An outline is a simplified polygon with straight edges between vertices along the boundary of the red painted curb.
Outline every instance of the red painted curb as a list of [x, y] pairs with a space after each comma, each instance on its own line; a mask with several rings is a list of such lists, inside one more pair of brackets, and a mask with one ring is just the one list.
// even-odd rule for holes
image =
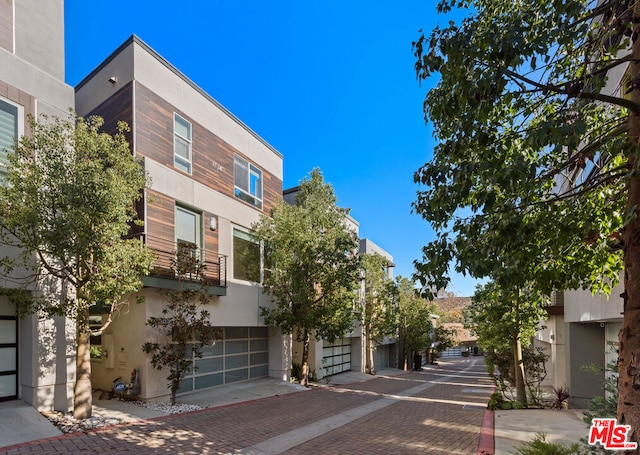
[[477, 455], [493, 455], [495, 450], [494, 435], [494, 411], [486, 409], [484, 413], [480, 435], [479, 440]]

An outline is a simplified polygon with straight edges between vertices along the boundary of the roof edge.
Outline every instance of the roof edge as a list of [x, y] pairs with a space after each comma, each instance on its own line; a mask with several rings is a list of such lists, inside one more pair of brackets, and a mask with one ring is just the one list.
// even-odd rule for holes
[[74, 90], [77, 91], [83, 87], [88, 81], [94, 77], [122, 52], [125, 49], [132, 44], [137, 44], [172, 72], [179, 77], [201, 95], [224, 113], [280, 158], [285, 158], [280, 152], [254, 131], [209, 94], [195, 83], [136, 35], [133, 34], [114, 51], [99, 65], [77, 84]]

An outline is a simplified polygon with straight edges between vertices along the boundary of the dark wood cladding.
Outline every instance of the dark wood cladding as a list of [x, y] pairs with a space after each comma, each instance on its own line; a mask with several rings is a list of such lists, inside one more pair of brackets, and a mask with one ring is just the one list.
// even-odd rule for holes
[[[145, 227], [147, 244], [151, 249], [157, 249], [166, 248], [167, 242], [173, 243], [175, 238], [175, 210], [176, 202], [165, 195], [149, 189], [147, 190]], [[211, 218], [216, 216], [207, 212], [201, 212], [203, 220], [203, 246], [205, 259], [213, 261], [217, 260], [218, 252], [218, 230], [210, 230]]]
[[[173, 116], [175, 112], [192, 124], [192, 173], [190, 177], [206, 186], [234, 198], [234, 155], [237, 154], [250, 161], [245, 155], [202, 126], [141, 84], [137, 82], [135, 90], [136, 96], [136, 153], [140, 156], [145, 156], [174, 169], [173, 140]], [[263, 177], [263, 213], [268, 213], [282, 194], [282, 180], [262, 169]], [[260, 168], [259, 163], [254, 164]]]
[[174, 200], [158, 192], [148, 189], [147, 191], [145, 229], [147, 237], [147, 243], [151, 248], [158, 247], [153, 241], [173, 241], [175, 237], [174, 222], [175, 224], [175, 204]]
[[105, 121], [102, 130], [110, 134], [114, 134], [117, 130], [118, 122], [123, 121], [129, 126], [130, 131], [124, 134], [132, 149], [133, 131], [133, 82], [129, 82], [84, 117], [95, 115], [102, 117]]
[[24, 119], [24, 134], [27, 135], [30, 133], [30, 129], [28, 117], [35, 115], [35, 97], [4, 82], [0, 81], [0, 96], [13, 102], [23, 107]]
[[13, 54], [13, 9], [12, 0], [0, 0], [0, 46]]

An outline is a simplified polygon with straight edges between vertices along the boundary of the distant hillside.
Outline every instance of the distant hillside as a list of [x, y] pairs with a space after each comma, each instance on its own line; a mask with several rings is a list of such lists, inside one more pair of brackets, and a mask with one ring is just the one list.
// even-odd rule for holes
[[433, 301], [439, 309], [443, 316], [439, 322], [444, 323], [450, 323], [463, 322], [462, 317], [462, 310], [471, 304], [471, 297], [460, 297], [453, 295], [449, 295], [437, 298]]

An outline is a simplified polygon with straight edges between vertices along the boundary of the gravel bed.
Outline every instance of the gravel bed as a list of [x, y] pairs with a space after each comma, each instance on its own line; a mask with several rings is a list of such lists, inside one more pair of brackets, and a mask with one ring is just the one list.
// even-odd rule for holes
[[[90, 430], [105, 426], [112, 426], [126, 422], [119, 418], [95, 415], [89, 418], [79, 420], [74, 418], [72, 413], [65, 413], [53, 411], [51, 412], [42, 412], [42, 415], [46, 417], [51, 423], [63, 433], [72, 433]], [[156, 411], [166, 415], [188, 412], [202, 409], [201, 406], [185, 404], [180, 404], [172, 405], [167, 402], [158, 402], [128, 401], [128, 403]]]

